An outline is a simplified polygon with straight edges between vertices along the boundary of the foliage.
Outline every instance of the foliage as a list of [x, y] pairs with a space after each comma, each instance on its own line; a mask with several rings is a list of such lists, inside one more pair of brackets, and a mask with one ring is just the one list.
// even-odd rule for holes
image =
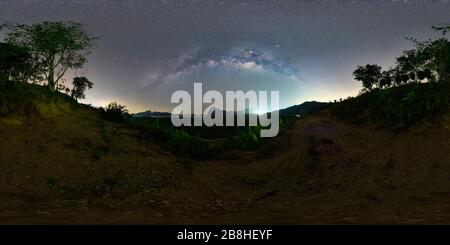
[[354, 98], [349, 99], [342, 102], [333, 104], [330, 109], [331, 114], [340, 119], [356, 123], [367, 121], [379, 122], [386, 126], [390, 126], [398, 128], [406, 127], [419, 121], [427, 119], [432, 120], [446, 112], [450, 109], [450, 84], [444, 83], [428, 83], [422, 84], [418, 83], [414, 83], [398, 87], [391, 88], [387, 90], [377, 89]]
[[107, 106], [103, 108], [99, 108], [100, 113], [102, 117], [106, 120], [114, 122], [122, 122], [129, 118], [128, 110], [124, 108], [126, 108], [126, 106], [118, 104], [117, 102], [112, 102], [107, 105]]
[[[417, 73], [421, 71], [427, 71], [426, 78], [430, 78], [432, 81], [437, 80], [433, 73], [439, 77], [436, 77], [440, 80], [445, 80], [449, 78], [450, 72], [450, 42], [445, 38], [441, 38], [434, 40], [429, 40], [422, 42], [420, 42], [414, 39], [410, 39], [415, 43], [415, 49], [411, 50], [404, 51], [404, 54], [398, 58], [397, 57], [397, 62], [400, 67], [405, 63], [409, 63], [409, 67], [404, 67], [403, 72]], [[399, 61], [400, 59], [404, 61], [401, 64]]]
[[363, 89], [368, 91], [372, 90], [375, 86], [378, 80], [381, 76], [381, 67], [375, 64], [375, 65], [368, 64], [364, 66], [358, 66], [356, 70], [353, 73], [354, 79], [362, 82], [363, 88]]
[[75, 77], [73, 80], [73, 88], [71, 91], [71, 97], [77, 100], [79, 99], [83, 99], [85, 98], [85, 94], [84, 93], [86, 89], [90, 89], [93, 88], [93, 83], [86, 78], [87, 77], [81, 76], [83, 77]]
[[[403, 51], [402, 55], [396, 58], [395, 63], [395, 67], [389, 69], [381, 72], [381, 67], [377, 65], [358, 66], [353, 73], [355, 80], [362, 82], [362, 92], [367, 92], [376, 87], [381, 88], [388, 88], [393, 86], [397, 86], [413, 82], [421, 82], [426, 81], [430, 82], [443, 81], [448, 81], [450, 77], [450, 41], [445, 38], [439, 38], [435, 40], [429, 40], [421, 42], [413, 38], [406, 38], [414, 43], [414, 49]], [[442, 26], [440, 27], [433, 27], [434, 30], [441, 31], [445, 35], [450, 26]]]
[[[247, 150], [255, 150], [264, 140], [260, 135], [261, 126], [231, 127], [174, 127], [171, 123], [169, 118], [133, 118], [130, 122], [133, 128], [137, 129], [142, 137], [147, 139], [154, 140], [166, 147], [170, 151], [176, 153], [177, 155], [199, 159], [206, 159], [219, 153], [228, 150], [236, 149]], [[288, 127], [298, 119], [294, 117], [282, 117], [280, 120], [280, 129]], [[216, 138], [212, 138], [211, 135], [216, 135]]]
[[68, 22], [43, 22], [37, 24], [27, 25], [23, 24], [9, 25], [7, 27], [9, 31], [6, 34], [6, 42], [12, 43], [21, 47], [25, 47], [29, 49], [31, 53], [33, 61], [33, 70], [34, 74], [32, 79], [38, 81], [46, 81], [50, 90], [55, 91], [58, 84], [68, 69], [81, 69], [86, 62], [86, 57], [90, 52], [94, 44], [95, 38], [89, 37], [80, 23]]
[[[334, 104], [330, 109], [331, 113], [338, 118], [354, 122], [361, 122], [367, 120], [373, 120], [378, 121], [385, 125], [389, 125], [397, 127], [404, 127], [424, 119], [430, 119], [447, 112], [450, 108], [450, 43], [448, 39], [442, 38], [420, 42], [412, 38], [407, 38], [415, 44], [414, 49], [404, 51], [400, 56], [396, 58], [395, 67], [381, 72], [381, 67], [373, 65], [360, 66], [353, 72], [355, 79], [363, 82], [362, 92], [367, 92], [355, 98], [351, 98], [342, 102]], [[450, 26], [433, 27], [436, 31], [441, 31], [445, 35]]]
[[163, 145], [170, 151], [176, 153], [177, 155], [202, 159], [209, 157], [220, 149], [221, 143], [217, 141], [204, 139], [199, 137], [193, 136], [182, 129], [174, 127], [170, 122], [171, 121], [164, 118], [150, 118], [136, 119], [136, 118], [131, 121], [131, 126], [139, 131], [141, 136], [147, 139], [154, 140]]
[[9, 80], [12, 76], [13, 80], [26, 81], [28, 76], [31, 69], [31, 65], [30, 62], [31, 56], [27, 48], [18, 46], [10, 43], [4, 43], [0, 42], [0, 79], [5, 80]]

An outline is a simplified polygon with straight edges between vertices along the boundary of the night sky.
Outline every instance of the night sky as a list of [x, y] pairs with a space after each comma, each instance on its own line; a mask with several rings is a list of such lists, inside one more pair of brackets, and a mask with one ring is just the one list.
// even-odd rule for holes
[[98, 106], [113, 101], [127, 105], [131, 112], [148, 110], [171, 111], [170, 97], [173, 91], [181, 89], [192, 90], [193, 82], [203, 82], [204, 90], [280, 90], [280, 106], [284, 107], [310, 100], [327, 101], [358, 94], [361, 85], [350, 77], [357, 64], [377, 63], [385, 67], [392, 65], [395, 57], [412, 45], [405, 37], [424, 39], [440, 36], [430, 26], [450, 22], [450, 0], [422, 1], [297, 1], [291, 0], [219, 1], [179, 1], [171, 0], [157, 1], [131, 0], [127, 1], [87, 0], [56, 0], [52, 1], [22, 0], [0, 0], [0, 21], [27, 23], [62, 20], [81, 22], [87, 25], [88, 32], [92, 35], [101, 37], [85, 68], [76, 73], [85, 75], [96, 84], [87, 94], [87, 98], [83, 102]]

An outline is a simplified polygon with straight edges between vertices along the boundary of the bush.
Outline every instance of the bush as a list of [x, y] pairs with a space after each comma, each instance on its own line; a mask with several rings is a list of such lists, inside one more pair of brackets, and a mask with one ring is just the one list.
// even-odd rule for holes
[[112, 102], [105, 107], [100, 107], [99, 109], [101, 117], [105, 119], [106, 120], [114, 122], [123, 122], [130, 117], [126, 108], [126, 106], [122, 105], [119, 104], [115, 102]]

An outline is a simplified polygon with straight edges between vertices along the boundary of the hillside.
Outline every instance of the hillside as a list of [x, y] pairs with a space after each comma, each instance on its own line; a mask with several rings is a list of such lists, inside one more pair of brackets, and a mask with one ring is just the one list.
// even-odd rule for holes
[[96, 109], [76, 103], [65, 95], [49, 94], [40, 86], [20, 84], [13, 86], [0, 83], [0, 135], [2, 139], [0, 143], [0, 223], [275, 223], [447, 223], [450, 218], [450, 154], [450, 116], [446, 114], [437, 118], [431, 123], [418, 123], [398, 132], [372, 123], [354, 124], [336, 120], [329, 110], [324, 110], [297, 121], [278, 136], [264, 143], [253, 151], [233, 150], [223, 152], [215, 157], [202, 161], [179, 156], [169, 152], [157, 142], [144, 138], [138, 130], [123, 123], [115, 123], [103, 120]]
[[[141, 140], [136, 132], [121, 125], [103, 120], [97, 110], [85, 105], [80, 105], [63, 94], [51, 94], [42, 87], [34, 85], [16, 84], [8, 90], [1, 90], [0, 94], [4, 100], [1, 106], [3, 114], [0, 119], [0, 134], [2, 138], [0, 149], [2, 194], [15, 193], [31, 199], [44, 200], [49, 197], [68, 198], [92, 197], [99, 198], [120, 187], [126, 192], [135, 192], [141, 189], [143, 185], [159, 185], [167, 179], [166, 170], [176, 174], [172, 169], [176, 166], [174, 157], [167, 153], [162, 151], [159, 146], [147, 141]], [[154, 172], [159, 172], [156, 177]]]
[[356, 97], [347, 99], [339, 103], [335, 103], [331, 105], [330, 110], [333, 116], [341, 120], [353, 123], [374, 123], [393, 128], [406, 128], [418, 122], [433, 122], [434, 119], [438, 119], [450, 110], [450, 82], [447, 80], [442, 82], [420, 83], [415, 82], [387, 89], [376, 89], [367, 93], [362, 94]]
[[171, 113], [165, 112], [160, 112], [144, 111], [146, 112], [141, 112], [135, 113], [132, 115], [133, 117], [144, 118], [148, 117], [153, 118], [170, 117], [171, 115]]
[[280, 110], [280, 115], [283, 116], [295, 116], [297, 115], [302, 116], [306, 116], [328, 108], [330, 104], [329, 103], [313, 101], [308, 101], [301, 104], [288, 107]]

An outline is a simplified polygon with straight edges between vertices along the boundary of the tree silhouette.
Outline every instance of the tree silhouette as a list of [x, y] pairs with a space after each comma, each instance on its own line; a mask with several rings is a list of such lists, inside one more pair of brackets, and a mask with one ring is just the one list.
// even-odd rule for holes
[[354, 79], [362, 82], [363, 87], [363, 91], [368, 91], [372, 90], [379, 80], [381, 76], [381, 67], [375, 64], [368, 64], [364, 66], [358, 66], [356, 70], [353, 73]]
[[393, 78], [392, 77], [392, 70], [387, 70], [389, 71], [383, 71], [381, 74], [379, 81], [379, 86], [380, 88], [389, 87], [392, 85]]
[[[377, 84], [377, 80], [379, 88], [385, 88], [394, 85], [398, 86], [410, 82], [418, 82], [426, 79], [430, 82], [450, 82], [450, 41], [445, 38], [441, 38], [434, 40], [429, 40], [421, 42], [413, 38], [406, 38], [414, 43], [414, 49], [403, 51], [402, 55], [396, 58], [395, 67], [381, 73], [381, 67], [377, 65], [358, 66], [353, 75], [355, 80], [362, 81], [363, 85], [362, 91], [371, 91]], [[450, 26], [432, 27], [438, 31], [442, 31], [444, 35], [450, 30]]]
[[407, 74], [408, 78], [412, 77], [411, 73], [416, 71], [420, 66], [422, 57], [421, 56], [418, 52], [417, 50], [405, 50], [402, 55], [396, 58], [396, 71], [400, 73], [402, 77], [401, 81], [406, 83], [409, 79], [404, 80], [406, 79], [402, 76]]
[[128, 110], [127, 110], [125, 105], [118, 104], [116, 101], [109, 103], [106, 107], [102, 108], [100, 108], [100, 112], [102, 115], [104, 119], [115, 122], [121, 122], [125, 120], [125, 119], [129, 117]]
[[94, 44], [95, 38], [91, 37], [84, 31], [82, 24], [70, 22], [45, 22], [37, 24], [27, 25], [22, 24], [16, 25], [10, 25], [6, 27], [10, 30], [6, 34], [6, 41], [24, 47], [29, 47], [36, 70], [35, 78], [41, 80], [47, 81], [48, 88], [54, 92], [57, 88], [58, 83], [64, 75], [68, 69], [81, 69], [86, 62], [86, 58]]
[[11, 78], [23, 81], [27, 79], [27, 76], [30, 70], [30, 60], [31, 56], [28, 49], [9, 43], [0, 43], [0, 80], [8, 80]]
[[432, 26], [432, 30], [433, 29], [437, 31], [441, 31], [443, 35], [446, 35], [448, 30], [449, 32], [450, 30], [450, 25], [443, 25], [439, 26]]
[[90, 89], [93, 87], [93, 83], [83, 76], [84, 77], [75, 77], [73, 80], [73, 88], [71, 91], [71, 97], [77, 100], [79, 99], [83, 99], [85, 98], [85, 94], [84, 93], [86, 89]]

